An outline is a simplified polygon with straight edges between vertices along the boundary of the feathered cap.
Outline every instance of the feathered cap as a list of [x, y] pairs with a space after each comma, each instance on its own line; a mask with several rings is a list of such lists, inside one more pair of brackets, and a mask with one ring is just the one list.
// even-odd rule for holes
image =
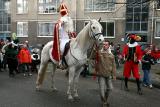
[[130, 39], [136, 40], [134, 41], [141, 41], [141, 37], [135, 34], [128, 34], [127, 37], [128, 41]]
[[65, 4], [63, 3], [61, 4], [60, 5], [60, 12], [61, 16], [64, 16], [68, 14], [68, 10]]

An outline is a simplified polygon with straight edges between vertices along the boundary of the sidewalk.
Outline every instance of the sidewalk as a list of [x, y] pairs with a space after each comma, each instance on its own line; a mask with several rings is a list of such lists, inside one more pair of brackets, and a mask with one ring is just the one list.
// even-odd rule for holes
[[[151, 72], [151, 81], [154, 87], [159, 88], [160, 88], [160, 64], [155, 64], [157, 65], [152, 65]], [[123, 65], [121, 65], [121, 67], [117, 69], [117, 79], [121, 79], [120, 80], [124, 79], [123, 76]], [[143, 72], [141, 68], [141, 64], [139, 70], [140, 68], [141, 81], [143, 77]], [[131, 78], [129, 80], [133, 82], [135, 82], [135, 80], [132, 75]]]

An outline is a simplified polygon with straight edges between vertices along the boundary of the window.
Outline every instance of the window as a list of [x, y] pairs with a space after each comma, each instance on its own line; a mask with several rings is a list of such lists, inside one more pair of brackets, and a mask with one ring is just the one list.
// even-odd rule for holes
[[107, 34], [106, 36], [109, 37], [114, 37], [114, 22], [109, 22], [105, 23], [107, 24], [107, 32], [106, 30]]
[[3, 38], [10, 37], [11, 27], [11, 23], [10, 8], [10, 1], [12, 0], [0, 0], [0, 38]]
[[23, 14], [28, 13], [28, 0], [17, 0], [17, 13], [19, 14]]
[[4, 23], [3, 22], [3, 13], [0, 13], [0, 24]]
[[9, 14], [10, 12], [10, 1], [8, 1], [6, 0], [5, 5], [4, 3], [5, 7], [4, 5], [5, 9], [5, 12]]
[[139, 22], [141, 20], [141, 16], [140, 15], [142, 14], [138, 13], [134, 13], [134, 19], [135, 23], [137, 20]]
[[140, 31], [140, 23], [134, 23], [134, 30], [136, 31]]
[[126, 23], [127, 28], [126, 26], [126, 31], [132, 31], [133, 27], [133, 23], [129, 22]]
[[50, 37], [48, 36], [53, 36], [53, 30], [54, 24], [50, 22], [39, 22], [38, 25], [39, 36], [43, 36], [46, 37], [44, 36]]
[[[114, 38], [115, 36], [115, 23], [113, 22], [100, 22], [102, 26], [103, 30], [102, 33], [104, 36], [104, 37], [109, 38]], [[87, 20], [84, 24], [84, 26], [88, 24]]]
[[114, 11], [115, 9], [115, 1], [117, 0], [85, 0], [85, 11], [93, 12], [96, 11], [100, 12], [103, 11]]
[[148, 26], [146, 25], [149, 23], [141, 23], [141, 30], [143, 31], [147, 31], [148, 27], [147, 29]]
[[155, 38], [160, 38], [160, 22], [157, 21], [156, 24], [156, 31]]
[[160, 10], [160, 0], [157, 0], [157, 9]]
[[114, 33], [115, 35], [115, 23], [113, 22], [100, 22], [103, 28], [103, 32], [102, 32], [104, 36], [104, 37], [109, 38], [114, 38], [115, 37]]
[[[141, 42], [145, 42], [147, 41], [148, 25], [148, 19], [149, 11], [149, 7], [148, 3], [139, 4], [135, 2], [145, 2], [145, 0], [126, 0], [127, 4], [128, 3], [126, 7], [126, 33], [133, 33], [137, 34], [141, 36], [141, 38], [143, 38]], [[135, 3], [135, 5], [132, 4]]]
[[17, 37], [28, 37], [28, 22], [17, 22]]
[[60, 1], [61, 0], [39, 0], [39, 8], [38, 9], [39, 13], [57, 13], [58, 7], [59, 9]]
[[126, 13], [126, 20], [129, 21], [133, 21], [133, 14], [132, 13], [128, 13], [127, 15]]

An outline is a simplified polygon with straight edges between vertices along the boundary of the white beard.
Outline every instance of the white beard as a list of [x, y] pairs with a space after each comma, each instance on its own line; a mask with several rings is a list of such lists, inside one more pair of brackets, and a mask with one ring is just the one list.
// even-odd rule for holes
[[67, 16], [62, 16], [64, 17], [60, 17], [62, 18], [60, 19], [63, 24], [63, 27], [66, 32], [73, 32], [74, 31], [73, 24], [73, 19], [72, 21], [71, 17]]

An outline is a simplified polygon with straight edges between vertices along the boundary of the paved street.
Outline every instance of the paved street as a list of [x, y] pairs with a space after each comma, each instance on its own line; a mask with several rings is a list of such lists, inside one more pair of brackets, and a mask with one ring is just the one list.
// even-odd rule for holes
[[[58, 89], [58, 92], [52, 92], [50, 86], [50, 73], [47, 72], [47, 73], [42, 89], [42, 91], [38, 92], [35, 91], [35, 84], [36, 76], [37, 76], [34, 72], [33, 76], [29, 77], [23, 77], [23, 74], [19, 74], [17, 75], [13, 78], [9, 78], [7, 72], [0, 72], [0, 107], [100, 107], [100, 99], [98, 91], [98, 86], [97, 82], [90, 77], [85, 78], [81, 77], [80, 79], [79, 86], [79, 91], [80, 101], [78, 102], [69, 102], [67, 99], [66, 93], [67, 85], [67, 79], [64, 75], [64, 72], [57, 72], [56, 75], [56, 85]], [[136, 93], [136, 88], [134, 83], [129, 83], [130, 91], [131, 92], [125, 92], [125, 91], [121, 89], [121, 82], [122, 81], [118, 80], [113, 82], [115, 83], [114, 84], [115, 88], [112, 93], [109, 100], [111, 105], [111, 107], [159, 107], [160, 103], [160, 89], [154, 88], [152, 90], [147, 88], [143, 88], [143, 93], [145, 93], [141, 96]]]

